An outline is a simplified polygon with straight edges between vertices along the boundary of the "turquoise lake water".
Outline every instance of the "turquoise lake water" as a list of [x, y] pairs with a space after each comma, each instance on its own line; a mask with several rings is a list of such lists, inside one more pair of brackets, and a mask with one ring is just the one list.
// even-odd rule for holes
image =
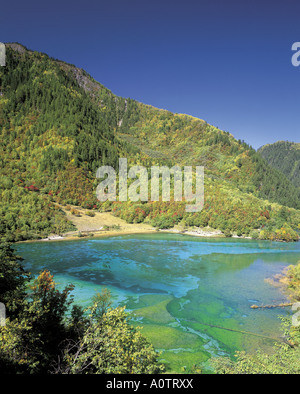
[[16, 250], [24, 259], [24, 267], [34, 275], [45, 269], [49, 269], [60, 289], [69, 283], [75, 284], [74, 301], [83, 306], [90, 306], [93, 296], [104, 288], [111, 290], [114, 306], [125, 305], [133, 318], [132, 323], [143, 327], [142, 332], [154, 345], [156, 349], [162, 352], [161, 357], [169, 371], [180, 372], [182, 367], [189, 369], [196, 364], [208, 369], [209, 358], [220, 355], [232, 355], [237, 349], [252, 352], [259, 348], [270, 349], [276, 340], [281, 340], [280, 320], [278, 316], [290, 313], [289, 308], [259, 309], [250, 309], [251, 305], [276, 304], [286, 301], [284, 295], [266, 280], [281, 272], [286, 266], [300, 262], [300, 243], [287, 243], [247, 240], [243, 239], [203, 238], [174, 234], [152, 234], [128, 235], [94, 239], [81, 239], [74, 241], [59, 241], [27, 243], [17, 244]]

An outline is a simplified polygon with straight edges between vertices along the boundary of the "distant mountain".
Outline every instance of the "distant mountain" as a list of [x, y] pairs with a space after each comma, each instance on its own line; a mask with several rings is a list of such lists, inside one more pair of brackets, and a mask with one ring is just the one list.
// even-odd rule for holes
[[272, 144], [268, 144], [261, 147], [258, 151], [267, 162], [274, 168], [282, 172], [296, 187], [300, 188], [300, 143], [291, 142], [287, 141], [279, 141]]
[[[230, 234], [248, 235], [256, 229], [262, 239], [278, 239], [297, 238], [294, 231], [300, 225], [300, 191], [279, 171], [271, 166], [247, 143], [237, 140], [228, 132], [223, 131], [202, 120], [183, 114], [176, 114], [141, 103], [129, 98], [118, 97], [83, 70], [39, 52], [29, 50], [19, 43], [6, 44], [6, 67], [0, 67], [0, 238], [18, 240], [42, 237], [52, 233], [64, 233], [71, 225], [57, 205], [77, 205], [87, 209], [109, 209], [126, 220], [139, 222], [146, 221], [159, 228], [167, 228], [179, 223], [190, 226], [209, 226]], [[140, 164], [150, 169], [151, 165], [201, 165], [205, 167], [205, 207], [201, 212], [193, 214], [184, 212], [184, 202], [132, 203], [101, 203], [97, 200], [95, 191], [99, 181], [95, 178], [96, 168], [107, 164], [118, 170], [119, 157], [128, 157], [129, 165]]]

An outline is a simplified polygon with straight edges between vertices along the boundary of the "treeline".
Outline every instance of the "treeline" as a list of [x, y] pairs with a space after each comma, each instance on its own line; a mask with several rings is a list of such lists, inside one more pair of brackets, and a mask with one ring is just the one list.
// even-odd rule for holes
[[148, 223], [159, 229], [167, 229], [179, 224], [183, 228], [199, 227], [203, 228], [207, 227], [220, 230], [228, 237], [235, 235], [240, 236], [246, 236], [256, 239], [279, 241], [295, 241], [299, 240], [299, 234], [300, 212], [294, 209], [281, 206], [277, 204], [267, 203], [254, 196], [239, 192], [235, 189], [214, 180], [206, 179], [205, 184], [205, 196], [203, 209], [199, 212], [191, 213], [186, 212], [186, 205], [191, 203], [186, 201], [178, 202], [174, 201], [166, 202], [161, 201], [141, 203], [142, 202], [121, 202], [105, 203], [104, 207], [111, 210], [113, 214], [125, 220], [130, 223], [138, 223], [143, 222]]

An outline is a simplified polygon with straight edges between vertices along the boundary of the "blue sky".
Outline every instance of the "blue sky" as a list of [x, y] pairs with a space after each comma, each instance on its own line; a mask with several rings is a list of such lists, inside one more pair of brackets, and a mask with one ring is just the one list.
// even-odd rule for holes
[[233, 134], [236, 138], [244, 140], [255, 148], [279, 140], [299, 141], [300, 67], [293, 67], [291, 61], [292, 54], [291, 47], [293, 43], [300, 40], [300, 4], [298, 0], [273, 1], [211, 0], [120, 0], [52, 1], [47, 3], [32, 0], [20, 1], [11, 0], [0, 6], [0, 42], [20, 42], [30, 49], [40, 51], [83, 68], [97, 80], [121, 97], [130, 97], [147, 104], [175, 112], [190, 114]]

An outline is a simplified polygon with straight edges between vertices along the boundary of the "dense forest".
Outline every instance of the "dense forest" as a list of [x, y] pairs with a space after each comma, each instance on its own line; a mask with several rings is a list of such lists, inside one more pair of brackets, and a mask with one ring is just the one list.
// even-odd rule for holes
[[258, 151], [262, 156], [273, 168], [277, 169], [283, 173], [296, 187], [300, 188], [300, 143], [291, 142], [287, 141], [279, 141], [272, 144], [268, 144], [261, 147]]
[[[53, 59], [45, 54], [31, 51], [19, 44], [7, 44], [7, 66], [0, 69], [0, 121], [1, 143], [0, 169], [1, 173], [0, 232], [1, 238], [7, 241], [15, 241], [45, 237], [51, 233], [61, 234], [73, 228], [58, 205], [74, 205], [89, 209], [108, 210], [130, 222], [148, 222], [158, 228], [169, 228], [176, 224], [219, 229], [229, 236], [235, 234], [257, 238], [288, 241], [297, 240], [300, 220], [300, 191], [279, 171], [270, 166], [253, 148], [243, 141], [238, 141], [230, 134], [191, 116], [173, 113], [140, 103], [132, 99], [118, 97], [82, 70], [64, 62]], [[119, 157], [128, 157], [129, 165], [140, 164], [149, 168], [154, 165], [200, 165], [205, 167], [205, 207], [200, 213], [185, 213], [185, 202], [129, 202], [101, 203], [97, 199], [95, 191], [99, 182], [96, 178], [96, 169], [103, 165], [111, 165], [117, 170]]]

